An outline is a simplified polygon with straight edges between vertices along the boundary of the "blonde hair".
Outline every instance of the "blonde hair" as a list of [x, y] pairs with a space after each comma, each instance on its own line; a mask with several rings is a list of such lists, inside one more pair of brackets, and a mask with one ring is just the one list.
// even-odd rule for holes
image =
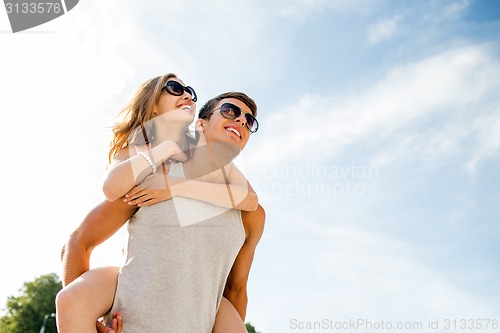
[[[154, 125], [151, 120], [155, 117], [154, 112], [154, 105], [158, 102], [164, 86], [167, 81], [172, 78], [178, 78], [173, 72], [147, 80], [139, 86], [134, 95], [127, 105], [120, 111], [119, 115], [123, 115], [123, 119], [112, 127], [113, 137], [111, 141], [108, 159], [110, 163], [120, 150], [132, 144], [136, 145], [149, 144], [154, 139], [155, 131]], [[187, 129], [186, 134], [186, 139], [190, 142], [193, 136]]]

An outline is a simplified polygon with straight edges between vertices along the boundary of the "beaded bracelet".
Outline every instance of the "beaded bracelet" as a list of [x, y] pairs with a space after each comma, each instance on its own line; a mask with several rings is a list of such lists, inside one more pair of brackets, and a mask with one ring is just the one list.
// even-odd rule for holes
[[156, 173], [157, 169], [155, 165], [149, 156], [144, 152], [138, 152], [137, 155], [139, 155], [143, 157], [148, 163], [150, 165], [152, 169], [152, 173]]

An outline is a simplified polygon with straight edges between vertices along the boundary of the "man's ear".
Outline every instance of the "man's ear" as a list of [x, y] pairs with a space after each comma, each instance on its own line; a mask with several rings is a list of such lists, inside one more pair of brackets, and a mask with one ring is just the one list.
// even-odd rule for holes
[[198, 119], [195, 124], [195, 127], [196, 131], [200, 132], [204, 132], [204, 126], [205, 120], [203, 119]]
[[203, 119], [198, 118], [196, 122], [195, 123], [195, 137], [197, 141], [197, 145], [204, 145], [206, 144], [204, 134], [204, 128], [205, 120]]

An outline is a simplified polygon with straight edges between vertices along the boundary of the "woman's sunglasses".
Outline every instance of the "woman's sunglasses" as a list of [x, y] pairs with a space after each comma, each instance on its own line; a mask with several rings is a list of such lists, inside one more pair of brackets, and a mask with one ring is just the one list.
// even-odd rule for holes
[[224, 103], [219, 108], [222, 116], [227, 119], [235, 119], [239, 117], [243, 113], [245, 116], [246, 122], [246, 126], [251, 133], [257, 132], [259, 125], [257, 120], [252, 114], [248, 112], [244, 112], [237, 106], [233, 104], [229, 103]]
[[164, 89], [170, 94], [176, 96], [180, 96], [184, 94], [184, 92], [186, 92], [192, 96], [192, 101], [195, 102], [197, 101], [197, 96], [193, 88], [189, 86], [184, 86], [178, 82], [173, 80], [171, 80], [166, 82], [163, 88]]

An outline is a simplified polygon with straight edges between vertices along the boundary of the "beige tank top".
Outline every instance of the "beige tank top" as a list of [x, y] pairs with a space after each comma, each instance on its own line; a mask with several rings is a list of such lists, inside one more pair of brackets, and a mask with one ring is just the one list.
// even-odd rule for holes
[[[151, 206], [140, 208], [128, 223], [129, 236], [126, 262], [120, 271], [112, 312], [123, 311], [123, 333], [159, 332], [164, 333], [211, 333], [229, 272], [244, 241], [245, 234], [239, 210], [223, 208], [203, 202], [182, 197], [176, 197], [171, 200], [161, 202]], [[181, 163], [171, 165], [169, 175], [184, 177], [183, 167]]]

